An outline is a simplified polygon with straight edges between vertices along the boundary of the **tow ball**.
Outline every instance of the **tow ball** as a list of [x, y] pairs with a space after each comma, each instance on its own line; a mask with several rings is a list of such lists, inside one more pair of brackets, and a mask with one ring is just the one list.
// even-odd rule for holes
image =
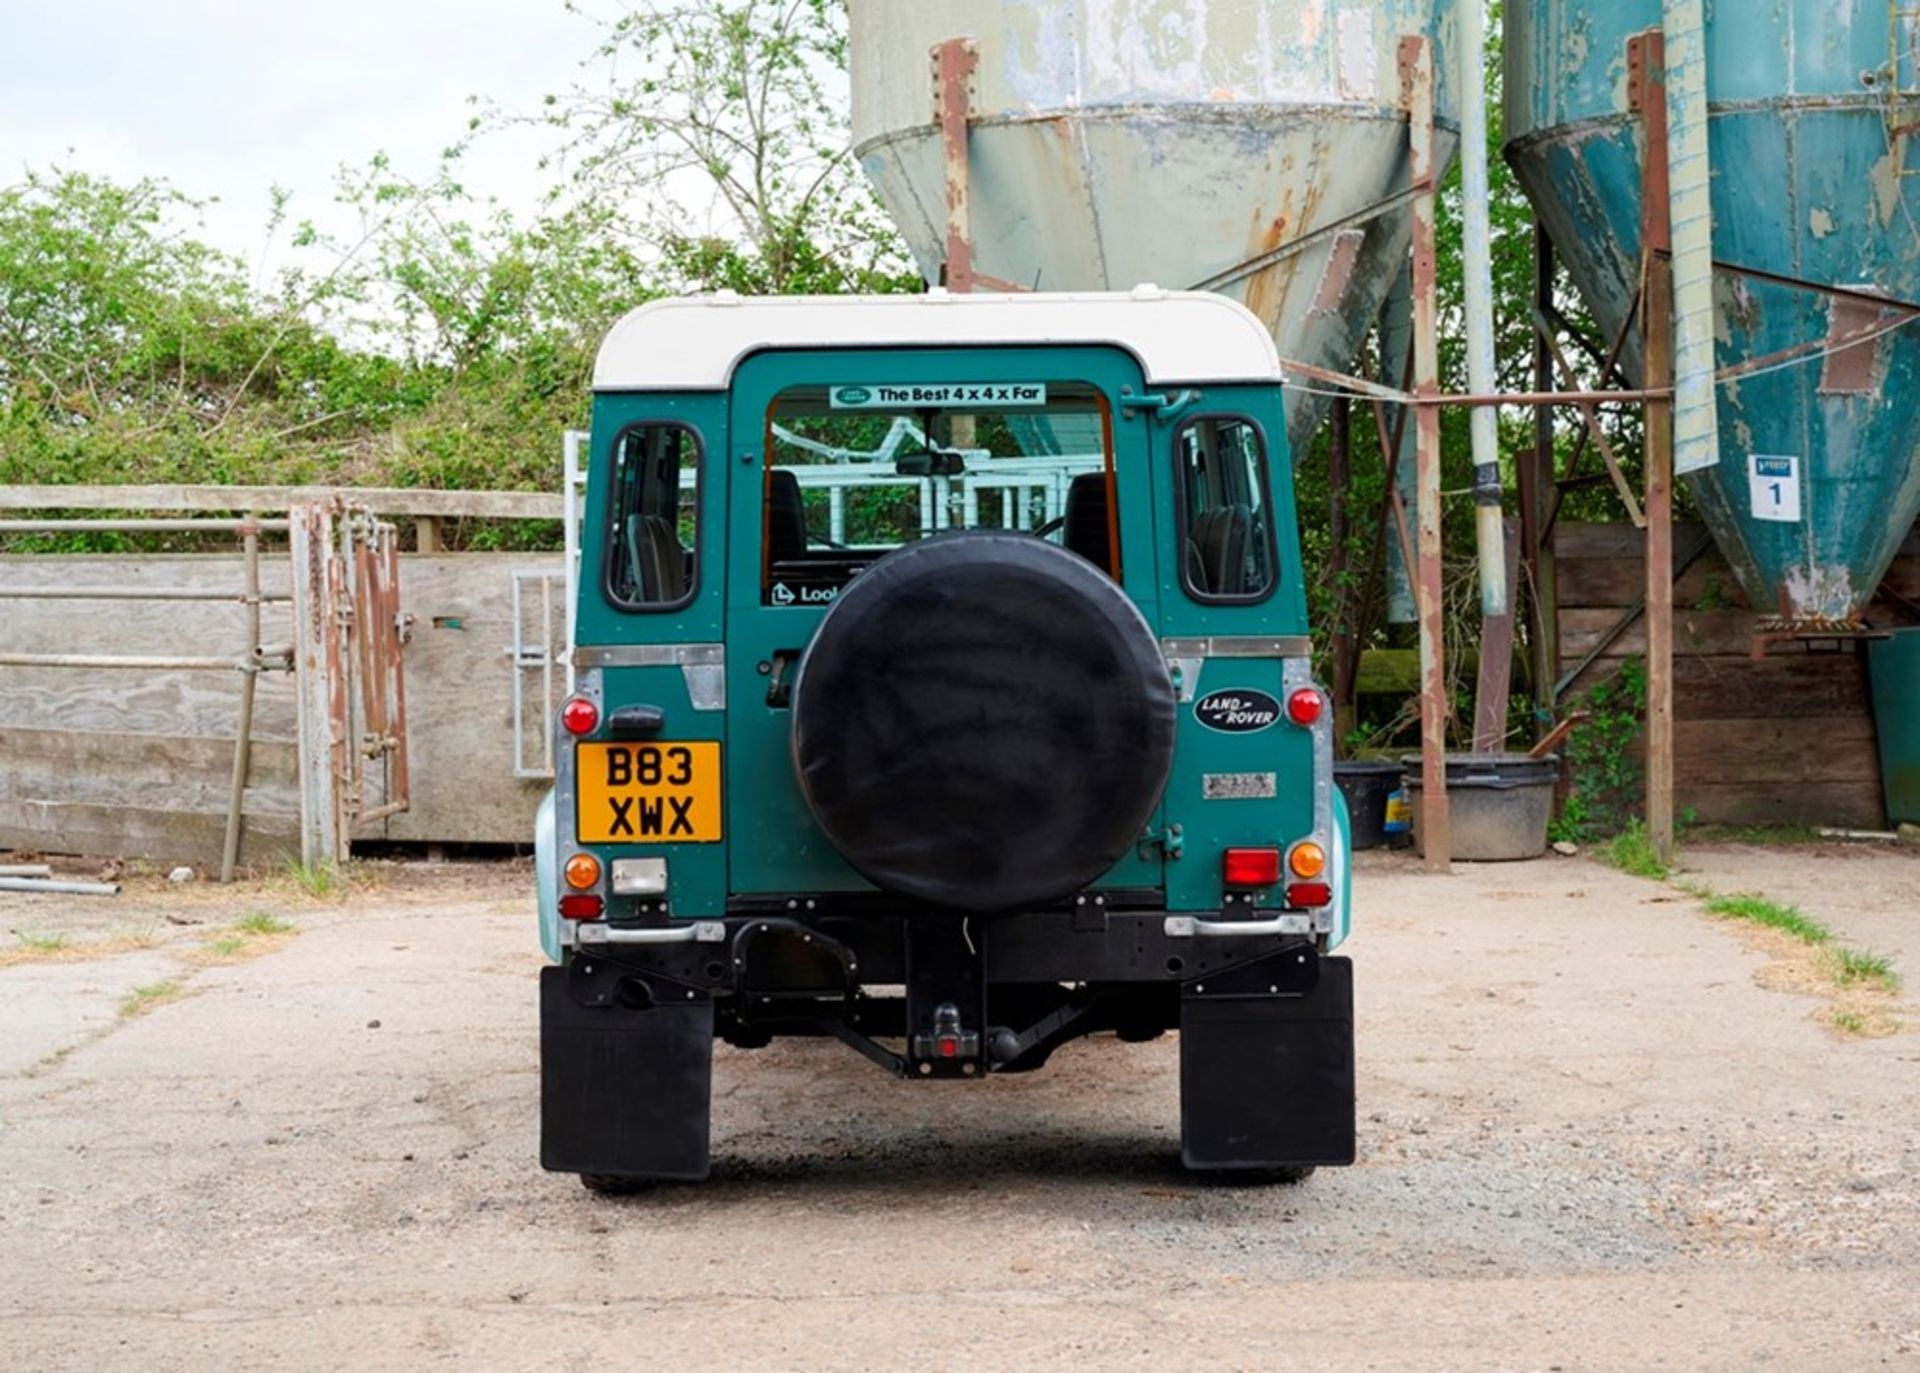
[[918, 1072], [925, 1077], [937, 1072], [937, 1066], [950, 1072], [956, 1064], [963, 1075], [971, 1075], [977, 1071], [980, 1043], [979, 1032], [963, 1028], [960, 1009], [950, 1001], [935, 1007], [931, 1031], [913, 1036], [912, 1049]]

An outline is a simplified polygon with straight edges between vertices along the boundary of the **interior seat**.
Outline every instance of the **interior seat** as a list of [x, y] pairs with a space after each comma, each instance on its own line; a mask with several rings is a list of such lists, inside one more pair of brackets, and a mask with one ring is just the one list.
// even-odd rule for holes
[[1063, 539], [1064, 547], [1079, 554], [1106, 572], [1113, 572], [1112, 528], [1108, 475], [1104, 472], [1082, 474], [1073, 479], [1067, 493]]

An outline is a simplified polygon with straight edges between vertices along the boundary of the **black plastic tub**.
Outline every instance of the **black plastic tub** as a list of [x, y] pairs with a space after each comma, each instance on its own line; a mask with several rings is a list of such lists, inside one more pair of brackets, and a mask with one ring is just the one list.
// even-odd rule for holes
[[[1535, 759], [1523, 754], [1454, 754], [1447, 757], [1447, 784], [1450, 803], [1453, 859], [1471, 862], [1518, 861], [1542, 856], [1546, 851], [1560, 761], [1557, 756]], [[1420, 801], [1423, 787], [1420, 755], [1405, 756], [1406, 784], [1413, 811], [1415, 848], [1425, 854], [1419, 830]]]
[[1344, 761], [1335, 763], [1335, 780], [1346, 800], [1350, 818], [1352, 847], [1357, 850], [1379, 848], [1387, 843], [1388, 799], [1402, 787], [1403, 771], [1401, 764], [1389, 762]]

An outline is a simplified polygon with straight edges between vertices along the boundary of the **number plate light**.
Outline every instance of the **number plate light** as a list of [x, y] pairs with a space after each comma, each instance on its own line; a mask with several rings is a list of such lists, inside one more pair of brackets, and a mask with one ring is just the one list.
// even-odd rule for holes
[[612, 863], [612, 886], [615, 894], [622, 896], [663, 897], [668, 893], [669, 885], [667, 859], [657, 858], [617, 859]]

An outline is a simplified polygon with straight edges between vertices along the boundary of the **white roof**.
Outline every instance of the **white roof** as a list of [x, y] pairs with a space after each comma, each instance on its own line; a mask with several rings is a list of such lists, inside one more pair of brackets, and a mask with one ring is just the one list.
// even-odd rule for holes
[[655, 301], [630, 313], [612, 328], [598, 355], [593, 385], [597, 391], [724, 391], [742, 359], [764, 350], [1112, 344], [1137, 357], [1148, 385], [1163, 386], [1280, 381], [1280, 365], [1272, 335], [1246, 307], [1217, 295], [1141, 287], [1127, 293], [1040, 293], [955, 295], [939, 289], [923, 295], [824, 297], [742, 297], [733, 293]]

